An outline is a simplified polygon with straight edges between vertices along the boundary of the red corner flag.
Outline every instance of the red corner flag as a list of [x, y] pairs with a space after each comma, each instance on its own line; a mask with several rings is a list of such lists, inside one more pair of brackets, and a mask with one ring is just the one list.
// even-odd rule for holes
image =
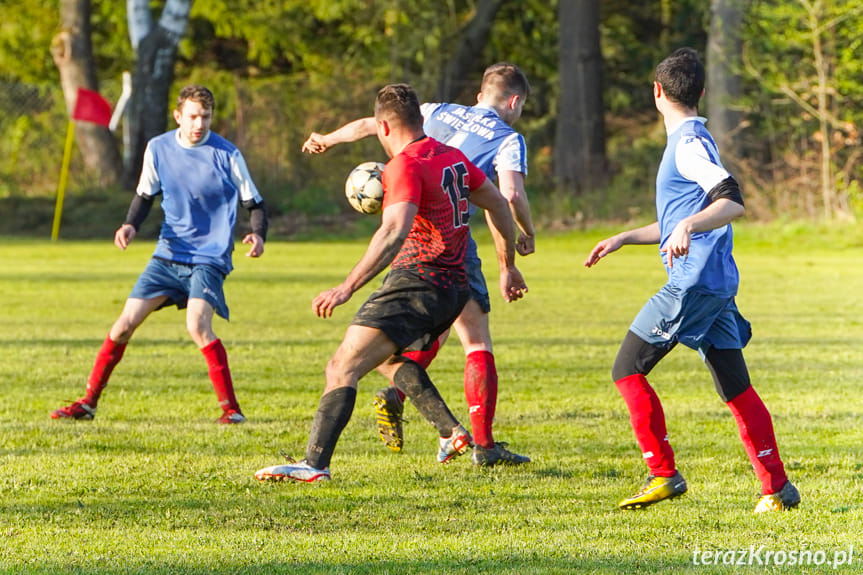
[[82, 88], [78, 89], [76, 104], [72, 116], [73, 120], [92, 122], [107, 127], [109, 126], [112, 115], [111, 105], [98, 92], [89, 90]]

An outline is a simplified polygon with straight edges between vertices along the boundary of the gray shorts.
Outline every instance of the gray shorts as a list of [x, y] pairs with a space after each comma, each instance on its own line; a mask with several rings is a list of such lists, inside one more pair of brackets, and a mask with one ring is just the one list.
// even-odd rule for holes
[[464, 263], [470, 290], [470, 296], [479, 304], [482, 311], [486, 314], [490, 312], [490, 299], [486, 281], [481, 268], [481, 260], [478, 255], [477, 248], [477, 244], [469, 234], [466, 250]]
[[189, 298], [196, 298], [205, 300], [213, 307], [217, 315], [229, 320], [229, 310], [226, 303], [223, 288], [225, 277], [216, 267], [206, 264], [187, 264], [172, 262], [158, 258], [152, 258], [138, 279], [129, 296], [131, 298], [147, 300], [167, 295], [168, 300], [157, 309], [173, 305], [180, 309], [185, 309]]
[[665, 285], [645, 305], [633, 321], [629, 329], [646, 342], [656, 345], [669, 345], [677, 341], [704, 354], [711, 346], [720, 349], [743, 349], [751, 337], [751, 325], [738, 311], [733, 297], [722, 297], [707, 293], [695, 291], [682, 292], [673, 286]]

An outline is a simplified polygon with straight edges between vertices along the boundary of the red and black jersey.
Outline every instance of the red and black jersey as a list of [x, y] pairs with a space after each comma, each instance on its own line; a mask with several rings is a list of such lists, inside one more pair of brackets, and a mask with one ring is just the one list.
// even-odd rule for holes
[[410, 269], [416, 271], [423, 279], [441, 287], [459, 286], [466, 287], [467, 283], [464, 267], [464, 255], [468, 235], [469, 193], [481, 186], [486, 179], [485, 174], [470, 162], [462, 152], [428, 137], [408, 145], [388, 163], [383, 174], [384, 199], [383, 207], [406, 201], [416, 204], [419, 209], [405, 243], [391, 265], [392, 269]]

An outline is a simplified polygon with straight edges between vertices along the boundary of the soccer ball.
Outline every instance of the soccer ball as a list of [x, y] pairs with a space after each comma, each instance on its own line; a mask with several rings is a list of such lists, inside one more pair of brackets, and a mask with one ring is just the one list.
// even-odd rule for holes
[[369, 161], [360, 164], [351, 171], [346, 181], [345, 194], [351, 206], [360, 213], [367, 214], [378, 214], [381, 210], [383, 198], [382, 175], [385, 165], [379, 162]]

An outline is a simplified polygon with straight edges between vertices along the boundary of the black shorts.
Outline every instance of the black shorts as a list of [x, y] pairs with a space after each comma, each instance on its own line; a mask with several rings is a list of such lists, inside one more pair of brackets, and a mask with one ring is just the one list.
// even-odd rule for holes
[[396, 345], [400, 351], [427, 348], [442, 333], [448, 329], [460, 313], [470, 296], [467, 286], [460, 289], [455, 287], [448, 289], [438, 287], [406, 270], [392, 270], [385, 278], [381, 287], [370, 295], [369, 299], [362, 305], [352, 320], [352, 324], [379, 329], [387, 335]]

